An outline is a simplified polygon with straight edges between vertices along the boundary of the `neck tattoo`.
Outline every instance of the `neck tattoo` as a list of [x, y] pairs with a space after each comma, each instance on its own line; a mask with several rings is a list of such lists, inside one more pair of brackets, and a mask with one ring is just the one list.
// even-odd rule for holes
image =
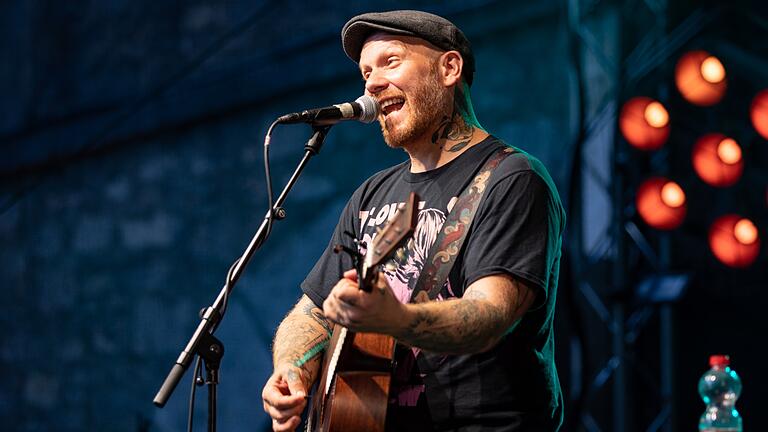
[[437, 128], [433, 134], [431, 139], [433, 144], [438, 145], [445, 150], [449, 152], [456, 152], [460, 151], [469, 144], [473, 136], [474, 128], [472, 125], [466, 123], [462, 117], [455, 113], [450, 117], [444, 116]]
[[474, 134], [475, 128], [472, 123], [466, 121], [467, 116], [466, 111], [462, 106], [463, 96], [460, 92], [454, 93], [454, 103], [452, 115], [443, 117], [431, 138], [431, 142], [447, 152], [458, 152], [465, 148], [470, 142]]

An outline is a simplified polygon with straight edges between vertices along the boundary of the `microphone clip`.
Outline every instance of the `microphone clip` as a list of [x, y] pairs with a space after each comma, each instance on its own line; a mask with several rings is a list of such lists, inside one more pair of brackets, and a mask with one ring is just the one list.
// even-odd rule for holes
[[305, 151], [310, 152], [313, 156], [319, 154], [326, 137], [332, 125], [322, 125], [324, 126], [313, 125], [312, 127], [313, 131], [312, 135], [305, 145], [304, 147]]

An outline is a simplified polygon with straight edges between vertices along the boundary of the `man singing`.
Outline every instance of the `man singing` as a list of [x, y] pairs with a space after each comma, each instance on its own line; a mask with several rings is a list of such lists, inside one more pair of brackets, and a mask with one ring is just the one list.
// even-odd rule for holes
[[[563, 417], [563, 400], [554, 363], [553, 320], [565, 213], [552, 180], [539, 161], [484, 131], [477, 120], [469, 97], [476, 63], [468, 40], [458, 28], [442, 17], [414, 10], [360, 14], [347, 22], [341, 33], [344, 52], [357, 63], [365, 85], [365, 94], [377, 99], [382, 109], [379, 120], [386, 145], [406, 151], [409, 160], [373, 175], [356, 190], [343, 211], [328, 246], [302, 284], [303, 295], [278, 328], [274, 343], [274, 371], [262, 391], [264, 410], [272, 417], [274, 431], [294, 430], [300, 423], [308, 393], [318, 374], [332, 322], [356, 331], [391, 335], [399, 342], [385, 428], [394, 431], [558, 431]], [[508, 154], [491, 173], [468, 234], [444, 285], [433, 301], [414, 303], [409, 300], [434, 241], [458, 198], [489, 160], [507, 148]], [[421, 197], [417, 229], [404, 254], [379, 275], [376, 288], [369, 293], [359, 289], [349, 256], [332, 252], [335, 245], [351, 243], [344, 232], [355, 233], [361, 240], [370, 241], [412, 190]]]

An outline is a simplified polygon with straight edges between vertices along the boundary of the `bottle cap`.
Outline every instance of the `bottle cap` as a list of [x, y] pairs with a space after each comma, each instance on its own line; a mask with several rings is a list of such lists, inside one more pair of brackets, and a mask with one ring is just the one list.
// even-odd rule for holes
[[709, 364], [711, 367], [718, 366], [728, 366], [730, 362], [729, 357], [728, 355], [712, 355], [709, 360]]

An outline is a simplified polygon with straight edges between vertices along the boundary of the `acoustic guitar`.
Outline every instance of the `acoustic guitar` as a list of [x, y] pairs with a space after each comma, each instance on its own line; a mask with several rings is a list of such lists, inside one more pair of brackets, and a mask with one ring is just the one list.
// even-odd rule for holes
[[[384, 432], [395, 344], [392, 336], [370, 333], [357, 333], [335, 324], [323, 362], [320, 378], [312, 400], [312, 404], [307, 421], [306, 432], [340, 432], [361, 431]], [[393, 254], [412, 234], [416, 226], [418, 195], [411, 193], [404, 207], [400, 208], [384, 229], [367, 245], [364, 257], [350, 248], [337, 246], [336, 252], [343, 250], [353, 255], [356, 262], [360, 289], [370, 292], [378, 274], [377, 268]]]

